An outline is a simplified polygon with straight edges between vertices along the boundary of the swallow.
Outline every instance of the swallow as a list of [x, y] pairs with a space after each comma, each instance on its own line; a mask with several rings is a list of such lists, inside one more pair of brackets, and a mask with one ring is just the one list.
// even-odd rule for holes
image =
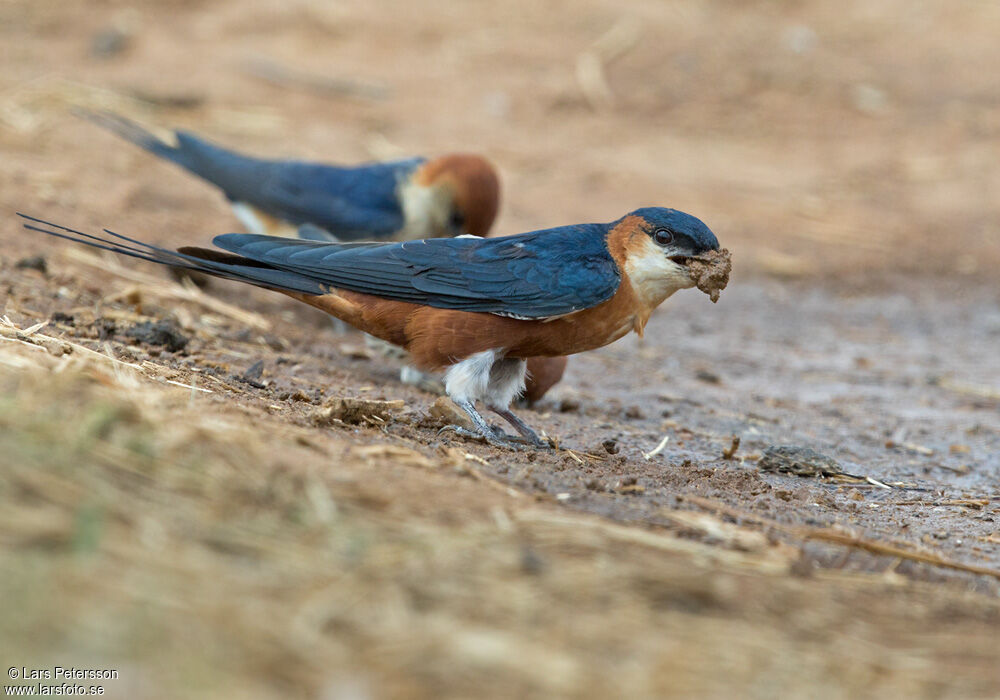
[[[499, 205], [500, 181], [492, 165], [481, 156], [456, 154], [430, 160], [419, 158], [349, 167], [290, 161], [263, 160], [238, 154], [183, 131], [174, 131], [175, 145], [170, 145], [134, 122], [113, 113], [80, 111], [79, 115], [154, 154], [180, 166], [221, 189], [241, 223], [252, 233], [293, 237], [319, 241], [403, 240], [464, 235], [486, 236], [494, 221]], [[538, 358], [529, 361], [529, 376], [525, 399], [537, 402], [564, 374], [566, 359]], [[423, 374], [403, 373], [406, 383], [425, 384], [432, 380]]]
[[[452, 426], [458, 434], [480, 438], [497, 447], [550, 446], [509, 408], [513, 400], [524, 390], [527, 358], [559, 357], [600, 348], [633, 331], [641, 335], [654, 309], [679, 290], [696, 286], [689, 265], [720, 248], [716, 236], [701, 220], [677, 210], [653, 207], [638, 209], [611, 223], [573, 225], [496, 238], [437, 238], [391, 243], [326, 243], [253, 234], [224, 234], [213, 238], [214, 249], [184, 247], [172, 251], [105, 230], [105, 237], [87, 234], [24, 215], [27, 229], [149, 261], [176, 266], [277, 291], [324, 311], [369, 334], [405, 349], [420, 368], [444, 371], [446, 394], [471, 419], [475, 432]], [[476, 407], [477, 401], [508, 422], [518, 433], [514, 436], [488, 423]]]
[[430, 159], [420, 157], [352, 166], [339, 166], [291, 160], [267, 160], [243, 155], [213, 144], [186, 131], [174, 131], [175, 146], [163, 140], [132, 121], [112, 113], [81, 111], [81, 116], [144, 149], [179, 166], [221, 189], [241, 223], [252, 233], [267, 235], [303, 236], [327, 241], [404, 240], [465, 235], [486, 236], [497, 214], [500, 194], [499, 178], [490, 162], [475, 154], [452, 154]]

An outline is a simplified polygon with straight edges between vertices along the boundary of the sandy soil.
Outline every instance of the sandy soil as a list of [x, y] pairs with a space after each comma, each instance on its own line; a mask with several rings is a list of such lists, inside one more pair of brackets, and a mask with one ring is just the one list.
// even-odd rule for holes
[[[0, 658], [24, 666], [63, 662], [123, 668], [120, 697], [554, 697], [994, 697], [999, 693], [1000, 495], [1000, 220], [1000, 109], [989, 67], [1000, 62], [1000, 12], [986, 5], [941, 8], [867, 4], [608, 3], [217, 3], [1, 4], [0, 171], [0, 287], [11, 326], [0, 327], [1, 596], [16, 612], [0, 621]], [[197, 243], [237, 225], [213, 190], [68, 114], [73, 105], [112, 108], [152, 126], [183, 126], [249, 152], [344, 161], [466, 148], [486, 152], [502, 171], [506, 196], [497, 230], [506, 233], [575, 221], [610, 220], [639, 205], [667, 204], [702, 216], [734, 255], [733, 281], [715, 306], [695, 290], [679, 294], [654, 315], [645, 335], [572, 359], [564, 382], [522, 416], [568, 449], [517, 455], [437, 434], [432, 395], [397, 382], [401, 360], [372, 352], [358, 334], [337, 335], [323, 316], [277, 295], [220, 282], [193, 293], [153, 267], [84, 256], [20, 230], [14, 209], [92, 230], [103, 226], [172, 245]], [[810, 478], [760, 471], [757, 461], [769, 445], [812, 447], [860, 478]], [[340, 396], [404, 401], [381, 416], [350, 424], [323, 419], [323, 407]], [[171, 351], [141, 324], [163, 322], [186, 344]]]

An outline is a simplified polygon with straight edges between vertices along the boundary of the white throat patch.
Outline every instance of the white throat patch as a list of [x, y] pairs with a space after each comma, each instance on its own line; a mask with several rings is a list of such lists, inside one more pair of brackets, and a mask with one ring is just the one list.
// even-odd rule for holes
[[417, 239], [450, 236], [449, 221], [451, 213], [452, 202], [450, 194], [445, 187], [432, 185], [426, 186], [410, 181], [404, 181], [399, 184], [398, 193], [404, 216], [404, 227], [397, 237], [400, 240], [413, 240]]
[[651, 311], [678, 290], [696, 286], [686, 268], [672, 261], [665, 256], [662, 249], [646, 237], [641, 246], [628, 250], [625, 264], [626, 272], [633, 288], [642, 303]]

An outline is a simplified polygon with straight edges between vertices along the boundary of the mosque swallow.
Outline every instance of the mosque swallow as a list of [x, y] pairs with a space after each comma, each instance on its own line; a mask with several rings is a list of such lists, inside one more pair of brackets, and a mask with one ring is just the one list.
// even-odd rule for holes
[[[154, 262], [176, 266], [279, 291], [322, 310], [370, 334], [405, 349], [420, 368], [444, 370], [446, 394], [471, 418], [478, 436], [497, 447], [546, 446], [536, 433], [509, 409], [511, 402], [524, 390], [527, 358], [558, 357], [603, 347], [632, 331], [641, 334], [654, 309], [678, 290], [696, 286], [688, 264], [720, 249], [715, 235], [700, 219], [676, 210], [652, 207], [639, 209], [611, 223], [574, 225], [497, 238], [435, 238], [396, 243], [326, 243], [249, 234], [223, 234], [212, 239], [216, 249], [186, 247], [171, 251], [107, 231], [104, 237], [90, 235], [29, 217], [28, 229]], [[517, 437], [488, 424], [475, 405], [479, 401], [514, 427]]]
[[469, 234], [485, 237], [495, 218], [499, 203], [499, 179], [492, 165], [480, 155], [452, 154], [430, 159], [420, 157], [352, 166], [338, 166], [290, 160], [268, 160], [246, 156], [208, 142], [186, 131], [174, 131], [174, 146], [126, 118], [107, 112], [80, 112], [83, 117], [162, 158], [172, 162], [221, 189], [241, 223], [254, 234], [295, 236], [299, 226], [308, 226], [305, 235], [327, 241], [408, 240]]
[[[486, 236], [495, 218], [500, 196], [499, 178], [490, 163], [480, 156], [456, 154], [430, 160], [419, 158], [349, 167], [290, 161], [263, 160], [234, 153], [181, 130], [174, 133], [175, 145], [171, 145], [132, 121], [112, 113], [81, 111], [79, 115], [160, 157], [167, 159], [222, 189], [239, 221], [252, 233], [300, 238], [318, 241], [404, 240], [464, 235]], [[530, 360], [526, 398], [534, 403], [562, 378], [567, 362], [561, 358], [538, 358]], [[420, 373], [403, 374], [408, 383], [426, 383], [429, 378]]]

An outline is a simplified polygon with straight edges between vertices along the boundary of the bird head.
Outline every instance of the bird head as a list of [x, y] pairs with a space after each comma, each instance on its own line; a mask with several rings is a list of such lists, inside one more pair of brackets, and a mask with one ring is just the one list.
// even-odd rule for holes
[[630, 215], [640, 217], [645, 221], [645, 232], [666, 258], [678, 264], [686, 264], [688, 260], [714, 250], [719, 250], [719, 243], [713, 232], [698, 218], [677, 210], [657, 207], [649, 207], [636, 210]]
[[425, 188], [431, 195], [430, 200], [438, 204], [434, 211], [428, 211], [427, 215], [435, 219], [432, 224], [436, 231], [434, 236], [451, 236], [466, 235], [485, 236], [489, 231], [498, 211], [500, 192], [499, 178], [493, 166], [483, 157], [471, 154], [452, 154], [427, 161], [414, 176], [415, 183]]
[[699, 219], [683, 212], [667, 208], [649, 207], [636, 210], [612, 225], [612, 236], [620, 240], [622, 262], [633, 287], [646, 306], [653, 308], [678, 290], [696, 286], [687, 266], [689, 262], [710, 251], [719, 250], [719, 243], [712, 231]]

